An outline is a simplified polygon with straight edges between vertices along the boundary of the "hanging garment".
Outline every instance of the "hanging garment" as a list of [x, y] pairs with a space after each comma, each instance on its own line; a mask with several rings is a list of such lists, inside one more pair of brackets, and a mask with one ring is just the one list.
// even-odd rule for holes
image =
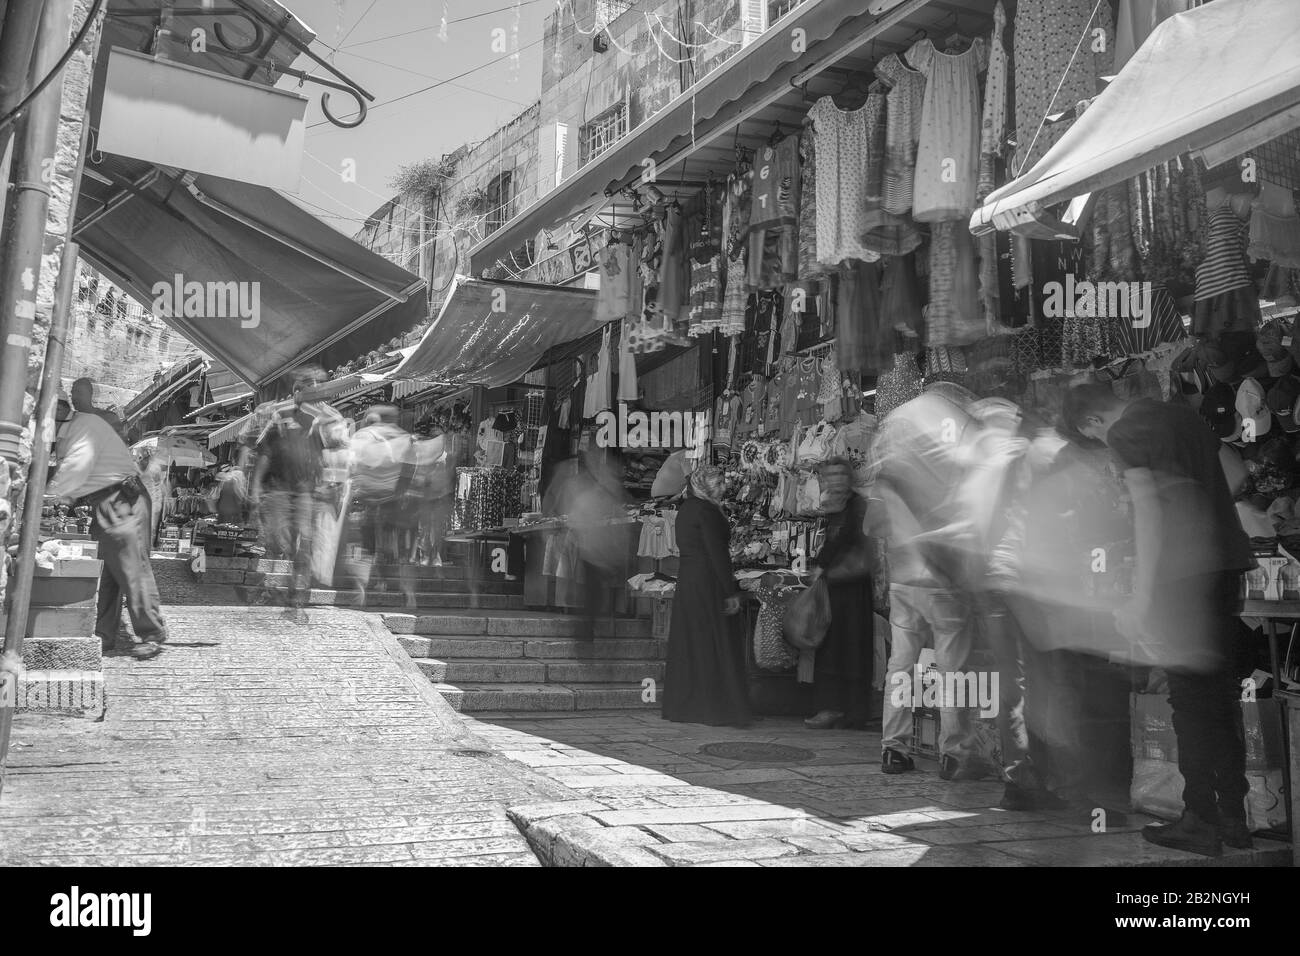
[[882, 59], [876, 68], [876, 75], [891, 85], [886, 101], [886, 126], [883, 183], [883, 209], [895, 215], [906, 215], [912, 207], [917, 148], [919, 142], [926, 84], [926, 72], [909, 68], [898, 55], [892, 53]]
[[630, 347], [628, 336], [629, 330], [629, 323], [625, 320], [621, 325], [619, 346], [618, 387], [618, 401], [623, 402], [633, 402], [638, 400], [639, 395], [635, 357]]
[[801, 185], [799, 204], [798, 239], [798, 276], [800, 280], [808, 280], [825, 273], [825, 269], [817, 262], [817, 219], [815, 143], [816, 137], [810, 119], [806, 121], [800, 133]]
[[836, 336], [839, 367], [843, 372], [878, 373], [889, 367], [894, 339], [891, 324], [881, 311], [881, 273], [879, 264], [856, 261], [843, 264], [839, 271], [836, 307], [837, 321]]
[[799, 142], [796, 136], [787, 136], [775, 145], [766, 145], [760, 148], [754, 166], [751, 208], [747, 286], [755, 290], [778, 288], [798, 277], [798, 202], [800, 182]]
[[939, 51], [929, 39], [920, 40], [907, 51], [907, 62], [927, 75], [920, 140], [914, 182], [912, 217], [917, 221], [932, 222], [967, 218], [975, 206], [979, 159], [981, 114], [978, 77], [987, 65], [987, 43], [978, 37], [964, 53], [954, 55]]
[[1143, 44], [1157, 25], [1170, 17], [1188, 10], [1197, 4], [1194, 0], [1121, 0], [1117, 19], [1114, 58], [1114, 69], [1117, 73]]
[[762, 421], [762, 407], [765, 394], [765, 383], [762, 376], [756, 375], [749, 380], [741, 391], [741, 411], [735, 427], [737, 442], [749, 437], [758, 431]]
[[675, 555], [676, 548], [673, 538], [673, 526], [664, 515], [648, 515], [641, 518], [641, 529], [637, 552], [638, 556], [660, 560]]
[[1264, 179], [1259, 197], [1253, 203], [1250, 224], [1249, 244], [1247, 254], [1250, 259], [1268, 259], [1272, 264], [1288, 268], [1300, 268], [1300, 220], [1292, 191]]
[[823, 267], [834, 268], [844, 259], [876, 260], [880, 255], [864, 247], [860, 238], [865, 229], [865, 184], [868, 161], [868, 111], [866, 106], [852, 111], [840, 110], [829, 95], [819, 99], [809, 112], [816, 135], [815, 155], [817, 187], [822, 200], [817, 203], [817, 260]]
[[680, 208], [671, 203], [665, 210], [661, 225], [662, 243], [662, 257], [658, 278], [658, 292], [656, 298], [658, 309], [671, 324], [677, 322], [687, 301], [689, 274], [686, 249], [682, 232], [682, 217]]
[[971, 344], [988, 334], [979, 300], [975, 242], [963, 220], [935, 223], [932, 229], [930, 265], [930, 298], [925, 320], [927, 346], [951, 345], [958, 346]]
[[630, 247], [621, 243], [613, 243], [598, 251], [600, 283], [597, 297], [595, 317], [596, 322], [603, 323], [623, 318], [634, 312], [631, 297], [631, 282]]
[[880, 255], [899, 255], [915, 249], [921, 242], [920, 232], [907, 216], [890, 213], [883, 208], [886, 119], [885, 111], [886, 99], [882, 82], [872, 85], [883, 88], [870, 93], [863, 108], [866, 114], [867, 136], [867, 162], [863, 181], [864, 199], [863, 231], [860, 237], [864, 246]]
[[[989, 64], [986, 77], [980, 145], [979, 175], [976, 192], [978, 205], [996, 188], [1006, 135], [1008, 61], [1003, 39], [1006, 22], [1006, 15], [1003, 3], [999, 0], [994, 9], [994, 27], [989, 43]], [[996, 232], [989, 232], [977, 238], [979, 261], [979, 297], [987, 331], [991, 333], [1000, 326], [1001, 315], [997, 257], [998, 241]]]
[[1191, 330], [1194, 335], [1218, 336], [1225, 332], [1255, 332], [1260, 320], [1259, 306], [1246, 257], [1246, 224], [1241, 221], [1227, 200], [1210, 212], [1206, 233], [1204, 258], [1197, 269], [1195, 298]]
[[[1099, 93], [1098, 79], [1113, 74], [1114, 32], [1110, 4], [1086, 0], [1018, 0], [1013, 31], [1013, 50], [1016, 116], [1016, 154], [1010, 171], [1014, 177], [1028, 171], [1073, 123], [1067, 120], [1049, 125], [1044, 121], [1047, 115], [1066, 112], [1080, 101], [1092, 98]], [[1103, 38], [1093, 38], [1096, 28], [1105, 32]]]
[[923, 328], [921, 293], [916, 273], [915, 253], [902, 256], [885, 257], [882, 284], [881, 315], [893, 330], [911, 336], [921, 336]]
[[729, 451], [733, 444], [735, 433], [735, 427], [741, 411], [741, 401], [738, 395], [725, 391], [715, 402], [713, 431], [712, 438], [714, 447], [721, 450]]
[[600, 412], [609, 409], [612, 403], [610, 349], [611, 351], [611, 329], [607, 326], [603, 332], [601, 345], [595, 363], [595, 370], [587, 379], [583, 417], [588, 419], [593, 418]]

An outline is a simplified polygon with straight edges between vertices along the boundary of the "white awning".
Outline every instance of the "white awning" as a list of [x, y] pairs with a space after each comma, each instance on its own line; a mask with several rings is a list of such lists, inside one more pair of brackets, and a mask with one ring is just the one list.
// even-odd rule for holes
[[1211, 166], [1256, 147], [1300, 125], [1300, 5], [1294, 0], [1218, 0], [1163, 21], [1117, 76], [1035, 166], [1015, 180], [993, 192], [969, 220], [972, 233], [1007, 230], [1034, 219], [1051, 205], [1122, 182], [1183, 153], [1198, 154]]

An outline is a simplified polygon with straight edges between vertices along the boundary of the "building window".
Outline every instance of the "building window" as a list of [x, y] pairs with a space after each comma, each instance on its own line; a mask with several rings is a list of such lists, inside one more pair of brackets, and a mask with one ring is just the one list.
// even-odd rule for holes
[[492, 179], [486, 187], [486, 218], [484, 224], [484, 235], [491, 235], [513, 216], [514, 184], [512, 171], [504, 171]]
[[583, 127], [583, 163], [589, 162], [611, 147], [628, 133], [628, 113], [626, 100], [616, 105], [590, 122]]
[[596, 12], [597, 22], [603, 26], [607, 26], [623, 13], [633, 8], [636, 0], [596, 0]]
[[774, 23], [780, 18], [802, 4], [805, 0], [769, 0], [768, 7], [768, 16], [767, 23], [770, 24]]

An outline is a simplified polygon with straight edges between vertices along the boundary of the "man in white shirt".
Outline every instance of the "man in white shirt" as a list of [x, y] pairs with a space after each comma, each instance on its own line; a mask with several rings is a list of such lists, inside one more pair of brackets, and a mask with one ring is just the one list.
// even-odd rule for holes
[[105, 419], [91, 412], [76, 412], [60, 429], [56, 447], [58, 469], [45, 494], [61, 503], [90, 506], [93, 514], [91, 536], [100, 543], [100, 558], [105, 562], [99, 588], [96, 632], [109, 647], [117, 642], [123, 595], [134, 630], [144, 643], [131, 648], [134, 657], [143, 659], [157, 656], [166, 637], [166, 627], [160, 612], [160, 599], [149, 558], [152, 505], [128, 447]]

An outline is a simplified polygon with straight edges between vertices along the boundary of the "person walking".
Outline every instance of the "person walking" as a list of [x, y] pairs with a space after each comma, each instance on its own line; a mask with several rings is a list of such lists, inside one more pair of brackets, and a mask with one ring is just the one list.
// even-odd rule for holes
[[723, 469], [706, 465], [692, 472], [675, 526], [680, 557], [678, 578], [670, 621], [662, 717], [666, 720], [720, 726], [747, 726], [752, 720], [746, 675], [739, 589], [732, 568], [729, 550], [730, 528], [720, 505], [725, 485]]
[[[964, 556], [941, 530], [957, 523], [957, 492], [964, 474], [963, 441], [974, 423], [968, 409], [976, 398], [968, 389], [940, 381], [927, 386], [921, 395], [891, 411], [884, 419], [872, 447], [871, 494], [879, 506], [871, 510], [871, 535], [886, 539], [890, 582], [889, 597], [892, 644], [882, 705], [882, 771], [893, 775], [916, 769], [908, 751], [913, 735], [912, 703], [913, 673], [923, 647], [933, 646], [940, 675], [956, 675], [964, 670], [972, 646], [974, 611], [965, 579], [968, 567]], [[972, 726], [969, 707], [940, 706], [940, 775], [943, 780], [978, 779], [986, 771], [973, 763]]]
[[1123, 401], [1104, 385], [1075, 386], [1064, 396], [1063, 419], [1068, 428], [1106, 444], [1119, 462], [1132, 500], [1136, 535], [1136, 576], [1132, 601], [1114, 612], [1121, 632], [1148, 645], [1152, 658], [1167, 671], [1185, 810], [1176, 823], [1143, 827], [1146, 841], [1210, 856], [1220, 855], [1223, 844], [1242, 849], [1252, 846], [1245, 811], [1248, 781], [1239, 685], [1235, 682], [1234, 654], [1242, 645], [1241, 576], [1256, 564], [1233, 502], [1232, 479], [1239, 481], [1245, 470], [1194, 409], [1144, 398]]
[[316, 387], [323, 379], [323, 371], [309, 366], [294, 374], [293, 411], [274, 416], [257, 443], [258, 456], [249, 490], [249, 506], [260, 511], [268, 551], [275, 556], [292, 561], [293, 565], [290, 599], [293, 608], [298, 611], [305, 605], [313, 575], [313, 561], [316, 535], [324, 521], [326, 509], [334, 506], [329, 489], [338, 483], [325, 481], [326, 439], [321, 419], [331, 421], [342, 417], [330, 407], [312, 402]]
[[83, 377], [74, 381], [70, 393], [71, 404], [76, 411], [93, 414], [102, 418], [112, 427], [116, 434], [125, 441], [125, 428], [121, 418], [114, 411], [97, 407], [93, 402], [94, 384], [93, 380]]
[[830, 627], [823, 642], [815, 651], [813, 696], [818, 712], [803, 723], [812, 730], [838, 727], [865, 728], [869, 710], [873, 644], [871, 595], [870, 546], [865, 533], [866, 501], [852, 489], [853, 467], [849, 459], [833, 456], [820, 464], [818, 474], [822, 495], [821, 508], [826, 517], [825, 543], [815, 560], [814, 578], [825, 577], [830, 605]]
[[131, 655], [142, 660], [157, 656], [168, 637], [159, 595], [150, 561], [151, 514], [153, 506], [128, 447], [106, 420], [90, 412], [77, 412], [61, 427], [56, 446], [58, 469], [45, 494], [61, 504], [89, 506], [92, 510], [91, 536], [98, 542], [104, 566], [99, 585], [96, 632], [107, 648], [118, 645], [122, 602], [124, 596], [132, 626], [141, 643], [132, 647]]

